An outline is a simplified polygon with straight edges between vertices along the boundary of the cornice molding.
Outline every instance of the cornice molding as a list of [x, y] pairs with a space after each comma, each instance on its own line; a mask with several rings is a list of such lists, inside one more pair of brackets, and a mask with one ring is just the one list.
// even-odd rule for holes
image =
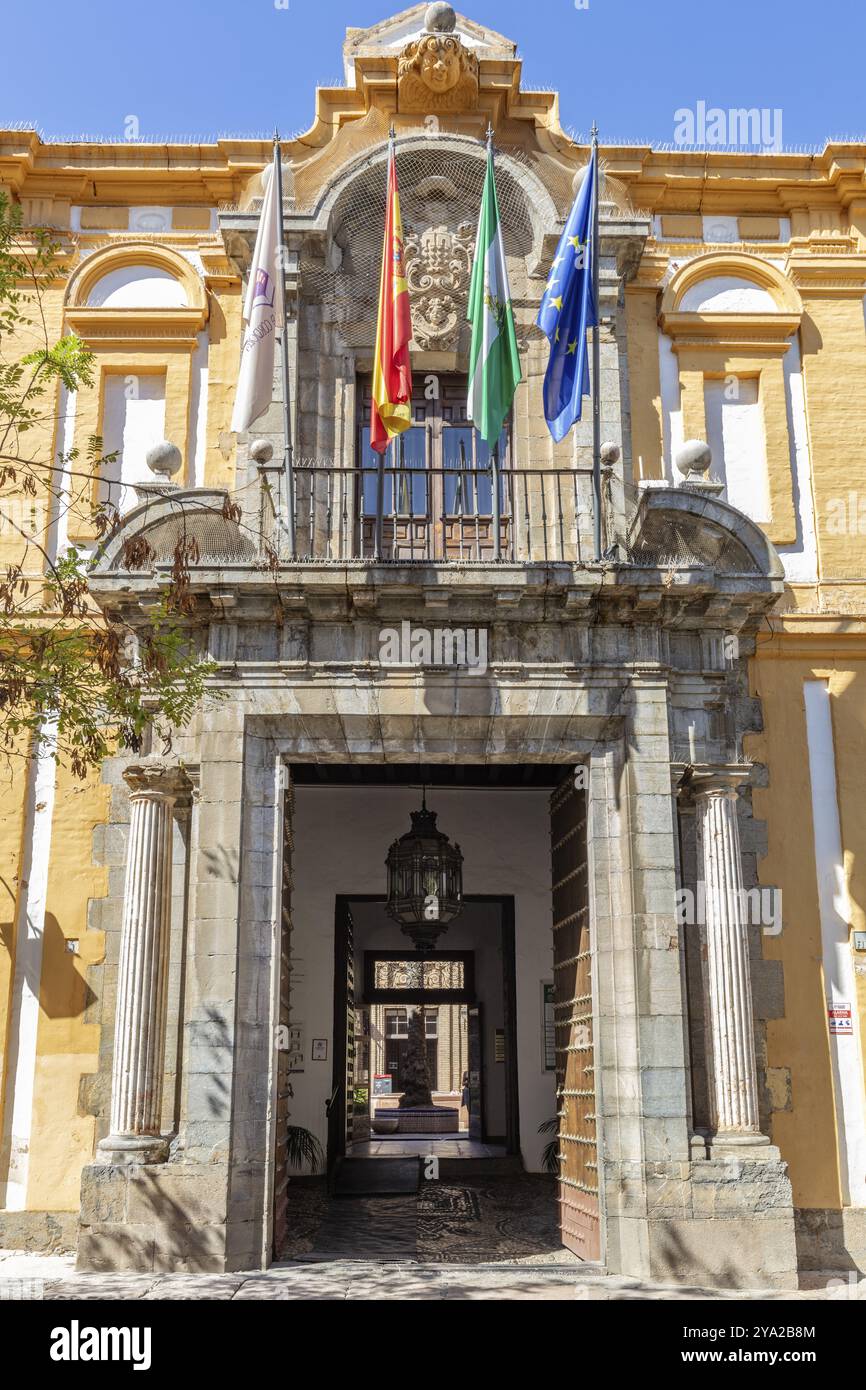
[[207, 320], [207, 308], [195, 307], [142, 309], [126, 308], [83, 307], [66, 309], [66, 319], [69, 326], [89, 347], [103, 349], [127, 349], [139, 346], [148, 350], [156, 347], [192, 352], [197, 347], [197, 336], [203, 329]]

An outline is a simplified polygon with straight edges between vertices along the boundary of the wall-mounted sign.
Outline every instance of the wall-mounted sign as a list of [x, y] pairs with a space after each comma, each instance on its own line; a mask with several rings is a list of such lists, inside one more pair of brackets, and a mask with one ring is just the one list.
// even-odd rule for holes
[[314, 1039], [312, 1045], [312, 1060], [327, 1060], [328, 1043], [326, 1039]]
[[552, 982], [542, 982], [542, 1046], [543, 1070], [551, 1072], [556, 1070], [556, 1052], [554, 1001], [554, 986]]
[[289, 1070], [303, 1070], [304, 1058], [303, 1028], [295, 1025], [288, 1028], [287, 1045]]
[[851, 1004], [846, 1001], [837, 1001], [832, 1004], [828, 1004], [828, 1016], [829, 1030], [831, 1034], [853, 1036], [853, 1020]]
[[391, 1074], [376, 1074], [373, 1079], [373, 1097], [387, 1096], [392, 1094], [393, 1082]]
[[854, 949], [857, 951], [862, 951], [866, 952], [866, 931], [854, 931]]

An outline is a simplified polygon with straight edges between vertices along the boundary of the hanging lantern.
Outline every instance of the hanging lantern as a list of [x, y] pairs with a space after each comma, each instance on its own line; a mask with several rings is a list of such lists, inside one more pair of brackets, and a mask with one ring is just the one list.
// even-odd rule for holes
[[420, 811], [411, 813], [412, 828], [390, 846], [386, 862], [388, 874], [387, 912], [413, 941], [418, 952], [429, 953], [435, 949], [437, 939], [462, 909], [462, 854], [458, 844], [452, 845], [446, 835], [436, 828], [437, 815], [427, 809], [425, 795]]

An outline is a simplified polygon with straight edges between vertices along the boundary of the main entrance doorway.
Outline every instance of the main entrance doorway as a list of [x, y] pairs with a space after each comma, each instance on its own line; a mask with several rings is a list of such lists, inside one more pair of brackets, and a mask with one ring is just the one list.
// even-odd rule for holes
[[[289, 987], [298, 1048], [287, 1081], [291, 1122], [317, 1137], [326, 1151], [322, 1172], [342, 1177], [348, 1164], [400, 1155], [404, 1144], [422, 1160], [442, 1154], [439, 1184], [422, 1182], [408, 1202], [416, 1249], [428, 1249], [428, 1213], [448, 1224], [455, 1209], [468, 1250], [480, 1212], [495, 1247], [505, 1208], [484, 1212], [496, 1200], [486, 1178], [503, 1178], [502, 1202], [518, 1201], [534, 1213], [532, 1237], [515, 1236], [510, 1249], [548, 1251], [542, 1228], [580, 1259], [599, 1259], [601, 1238], [595, 1093], [594, 956], [588, 876], [586, 795], [576, 784], [573, 765], [319, 765], [293, 766], [286, 818], [291, 887]], [[420, 957], [385, 911], [385, 852], [421, 802], [422, 785], [443, 829], [464, 855], [464, 908], [440, 937], [432, 959]], [[438, 1132], [402, 1132], [396, 1112], [411, 1078], [410, 1037], [421, 1043], [435, 1109], [451, 1112], [448, 1126]], [[327, 1229], [345, 1254], [351, 1242], [341, 1196]], [[544, 1163], [552, 1126], [556, 1172]], [[483, 1173], [464, 1158], [495, 1165]], [[379, 1223], [385, 1207], [366, 1214]], [[300, 1201], [297, 1177], [288, 1190]]]

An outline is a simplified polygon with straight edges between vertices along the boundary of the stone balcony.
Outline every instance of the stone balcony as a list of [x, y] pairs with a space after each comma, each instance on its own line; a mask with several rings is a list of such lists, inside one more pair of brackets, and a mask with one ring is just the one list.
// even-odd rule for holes
[[[245, 510], [224, 490], [152, 487], [102, 550], [90, 583], [95, 599], [106, 611], [121, 612], [134, 626], [146, 623], [161, 590], [167, 588], [180, 546], [186, 557], [195, 626], [217, 622], [279, 625], [290, 620], [349, 623], [380, 617], [491, 623], [659, 624], [663, 626], [736, 631], [751, 627], [774, 605], [783, 589], [782, 563], [760, 529], [745, 516], [701, 487], [655, 488], [638, 494], [630, 517], [609, 542], [602, 562], [591, 560], [589, 502], [582, 490], [591, 480], [568, 474], [569, 506], [541, 517], [540, 509], [522, 519], [517, 509], [503, 510], [501, 555], [492, 556], [489, 533], [485, 544], [449, 545], [437, 556], [397, 538], [393, 516], [383, 518], [376, 537], [365, 534], [358, 514], [339, 524], [319, 505], [298, 508], [297, 556], [290, 556], [272, 481], [262, 488], [263, 510]], [[550, 473], [542, 486], [555, 489], [559, 475]], [[512, 479], [517, 493], [519, 470]]]

